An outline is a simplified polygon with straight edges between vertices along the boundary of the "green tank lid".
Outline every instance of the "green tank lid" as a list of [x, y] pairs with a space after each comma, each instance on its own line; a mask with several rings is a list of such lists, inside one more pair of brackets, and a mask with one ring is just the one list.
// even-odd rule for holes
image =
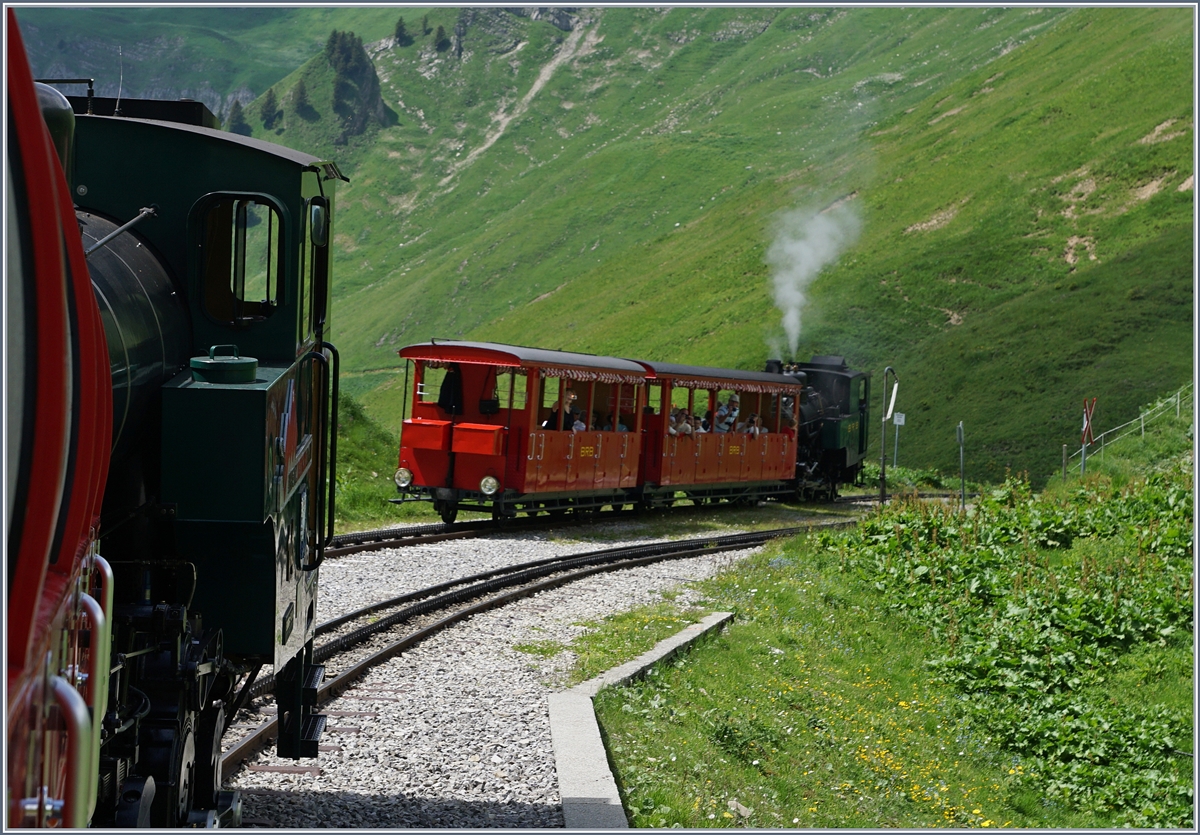
[[[237, 345], [215, 345], [210, 348], [208, 355], [191, 358], [190, 364], [194, 381], [220, 384], [243, 383], [251, 383], [256, 380], [258, 363], [257, 359], [252, 357], [239, 357]], [[218, 349], [232, 349], [232, 355], [217, 355]]]

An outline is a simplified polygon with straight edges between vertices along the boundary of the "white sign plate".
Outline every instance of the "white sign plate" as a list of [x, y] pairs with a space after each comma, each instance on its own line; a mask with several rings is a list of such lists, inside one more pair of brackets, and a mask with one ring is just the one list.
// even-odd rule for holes
[[901, 426], [905, 425], [905, 413], [895, 413], [893, 417], [894, 423], [897, 426]]

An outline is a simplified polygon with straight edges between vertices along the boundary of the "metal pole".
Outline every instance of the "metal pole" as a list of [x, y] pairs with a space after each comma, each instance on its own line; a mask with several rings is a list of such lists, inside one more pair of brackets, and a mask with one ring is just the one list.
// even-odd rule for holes
[[[898, 377], [892, 366], [887, 366], [884, 371], [882, 379], [883, 383], [882, 387], [884, 400], [882, 408], [882, 419], [880, 440], [881, 452], [880, 499], [881, 508], [887, 501], [886, 486], [886, 425], [891, 416], [891, 410], [894, 406], [896, 394], [898, 387]], [[893, 376], [894, 383], [891, 401], [891, 406], [888, 406], [886, 381], [889, 373]]]
[[957, 437], [960, 448], [960, 472], [961, 494], [961, 509], [965, 513], [965, 467], [964, 444], [964, 432], [963, 423], [961, 420], [957, 427]]
[[1067, 476], [1067, 467], [1068, 457], [1067, 453], [1068, 445], [1063, 444], [1062, 449], [1062, 479], [1065, 483]]
[[1081, 449], [1081, 477], [1085, 475], [1086, 471], [1087, 443], [1083, 443]]
[[897, 467], [898, 455], [898, 441], [899, 425], [894, 423], [895, 437], [894, 441], [894, 445], [893, 468]]

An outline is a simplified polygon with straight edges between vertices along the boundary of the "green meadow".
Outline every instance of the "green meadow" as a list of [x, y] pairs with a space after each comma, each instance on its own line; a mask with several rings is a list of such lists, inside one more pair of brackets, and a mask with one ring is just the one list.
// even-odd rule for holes
[[579, 681], [638, 654], [710, 610], [735, 611], [736, 619], [726, 630], [632, 686], [603, 690], [595, 704], [627, 813], [636, 827], [1189, 828], [1194, 825], [1194, 723], [1193, 426], [1190, 416], [1171, 416], [1107, 449], [1104, 467], [1038, 494], [1017, 477], [987, 491], [964, 514], [943, 503], [900, 500], [847, 533], [818, 533], [778, 545], [699, 585], [704, 599], [686, 609], [668, 601], [611, 618], [572, 643]]

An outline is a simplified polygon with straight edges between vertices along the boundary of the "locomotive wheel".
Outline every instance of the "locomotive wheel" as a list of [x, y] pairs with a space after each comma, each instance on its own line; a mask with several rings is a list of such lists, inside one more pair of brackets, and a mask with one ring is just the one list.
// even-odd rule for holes
[[121, 786], [121, 792], [113, 818], [113, 826], [117, 828], [150, 828], [152, 819], [152, 807], [156, 792], [155, 782], [153, 776], [128, 778]]
[[196, 774], [196, 755], [193, 728], [193, 716], [190, 712], [183, 715], [177, 730], [171, 727], [143, 728], [141, 744], [144, 762], [155, 777], [155, 794], [151, 815], [152, 826], [156, 828], [177, 827], [186, 820], [191, 808]]
[[220, 760], [221, 754], [221, 739], [224, 726], [224, 704], [219, 704], [202, 713], [198, 723], [197, 735], [196, 770], [193, 795], [195, 807], [202, 809], [215, 809], [222, 780]]

